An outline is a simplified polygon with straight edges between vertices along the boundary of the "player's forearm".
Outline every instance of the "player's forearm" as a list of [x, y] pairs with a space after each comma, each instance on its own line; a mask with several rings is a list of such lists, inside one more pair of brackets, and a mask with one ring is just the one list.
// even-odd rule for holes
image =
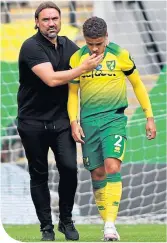
[[63, 85], [68, 83], [69, 81], [74, 79], [78, 77], [84, 73], [85, 71], [84, 66], [79, 66], [75, 68], [70, 70], [64, 71], [58, 71], [54, 72], [54, 75], [53, 73], [50, 83], [50, 85], [48, 86], [53, 87]]
[[153, 114], [149, 97], [145, 87], [143, 83], [140, 78], [138, 71], [136, 70], [133, 74], [129, 75], [128, 78], [132, 85], [136, 96], [145, 114], [146, 118], [154, 117], [153, 116]]
[[77, 121], [78, 115], [78, 85], [75, 85], [69, 84], [69, 90], [68, 101], [67, 108], [70, 121], [70, 125], [73, 121]]

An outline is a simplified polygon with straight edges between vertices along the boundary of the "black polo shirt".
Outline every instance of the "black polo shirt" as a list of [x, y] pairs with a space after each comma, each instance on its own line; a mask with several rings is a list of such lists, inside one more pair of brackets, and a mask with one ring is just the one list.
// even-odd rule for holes
[[26, 119], [43, 120], [47, 121], [55, 120], [62, 117], [68, 117], [67, 110], [68, 88], [68, 84], [56, 87], [49, 87], [37, 76], [34, 73], [31, 69], [34, 66], [41, 63], [49, 62], [52, 64], [54, 71], [61, 71], [69, 69], [69, 60], [73, 53], [79, 49], [78, 46], [66, 37], [62, 36], [57, 39], [58, 43], [57, 48], [38, 31], [35, 35], [25, 41], [22, 46], [20, 51], [19, 58], [19, 80], [20, 84], [18, 94], [18, 117], [21, 118]]

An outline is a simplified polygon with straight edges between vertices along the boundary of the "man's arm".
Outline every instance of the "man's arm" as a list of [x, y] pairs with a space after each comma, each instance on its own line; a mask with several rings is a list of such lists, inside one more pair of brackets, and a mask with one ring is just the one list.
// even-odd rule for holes
[[146, 134], [148, 139], [154, 139], [156, 136], [156, 127], [154, 121], [153, 114], [149, 97], [145, 87], [143, 83], [140, 78], [138, 71], [135, 69], [133, 73], [131, 75], [127, 76], [128, 79], [131, 83], [136, 96], [142, 108], [145, 113], [146, 119], [147, 117], [146, 130]]
[[72, 133], [72, 136], [75, 141], [83, 144], [85, 142], [82, 139], [83, 136], [84, 138], [84, 134], [83, 131], [81, 127], [78, 123], [77, 121], [78, 115], [78, 95], [79, 85], [79, 81], [72, 80], [70, 84], [69, 82], [69, 88], [68, 103], [67, 107], [68, 111], [68, 113], [70, 121]]
[[32, 67], [32, 71], [45, 83], [49, 86], [52, 87], [53, 87], [66, 84], [68, 83], [68, 81], [72, 80], [78, 77], [84, 73], [92, 70], [100, 63], [103, 58], [103, 54], [96, 57], [96, 55], [94, 54], [90, 56], [81, 64], [81, 65], [73, 69], [65, 71], [54, 71], [52, 66], [51, 63], [47, 62], [36, 65]]

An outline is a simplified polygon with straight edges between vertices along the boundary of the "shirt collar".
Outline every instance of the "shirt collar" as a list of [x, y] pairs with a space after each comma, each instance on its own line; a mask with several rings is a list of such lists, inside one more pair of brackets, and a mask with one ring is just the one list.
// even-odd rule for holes
[[[39, 29], [36, 35], [35, 35], [37, 39], [38, 40], [45, 44], [45, 45], [54, 47], [55, 45], [52, 43], [40, 33]], [[63, 45], [63, 47], [65, 43], [65, 39], [62, 37], [61, 36], [57, 36], [57, 44], [59, 45]]]

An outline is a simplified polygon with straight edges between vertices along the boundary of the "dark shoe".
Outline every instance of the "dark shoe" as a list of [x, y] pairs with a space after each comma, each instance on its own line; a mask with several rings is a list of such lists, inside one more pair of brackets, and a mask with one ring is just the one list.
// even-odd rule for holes
[[66, 240], [71, 240], [76, 241], [74, 240], [79, 240], [79, 236], [78, 232], [75, 228], [74, 224], [72, 220], [70, 220], [65, 222], [59, 221], [58, 228], [58, 230], [65, 235]]
[[41, 228], [42, 233], [42, 237], [41, 241], [54, 241], [55, 239], [55, 234], [52, 228], [49, 227], [51, 226], [48, 226], [44, 227], [42, 230]]

